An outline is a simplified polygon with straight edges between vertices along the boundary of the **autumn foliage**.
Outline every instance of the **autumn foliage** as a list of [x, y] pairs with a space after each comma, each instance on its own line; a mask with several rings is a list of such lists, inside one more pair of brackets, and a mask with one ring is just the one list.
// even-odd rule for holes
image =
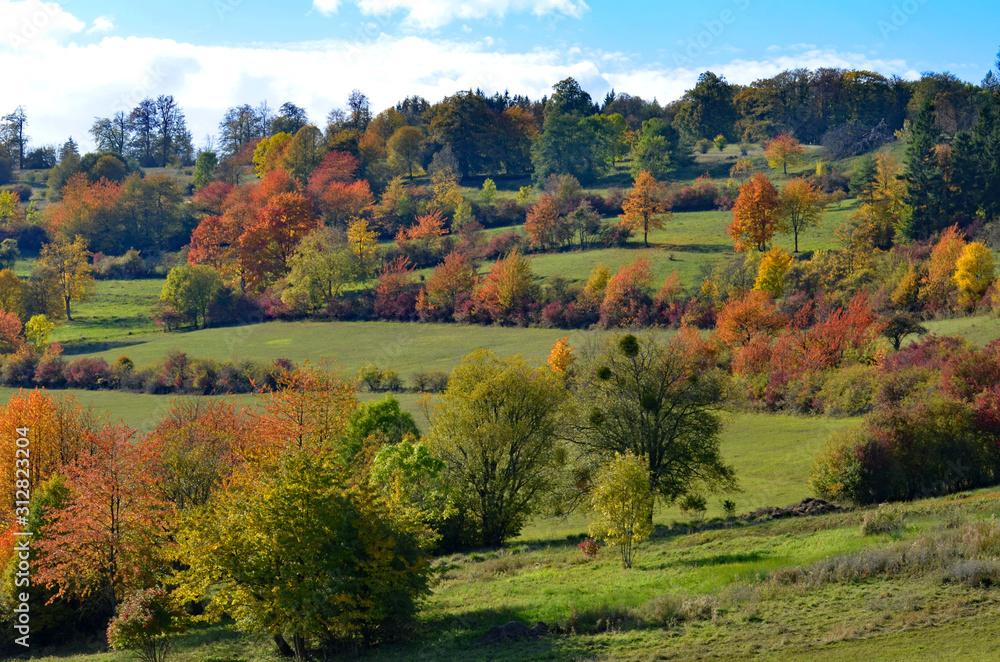
[[735, 242], [736, 251], [741, 252], [753, 249], [763, 252], [778, 229], [780, 206], [780, 198], [777, 190], [764, 174], [758, 172], [741, 187], [733, 211], [733, 223], [726, 229]]

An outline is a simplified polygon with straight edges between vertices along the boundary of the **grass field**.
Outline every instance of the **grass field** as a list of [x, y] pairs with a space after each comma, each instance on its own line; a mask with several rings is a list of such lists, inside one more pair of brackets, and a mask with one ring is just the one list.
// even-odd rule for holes
[[[1000, 614], [1000, 592], [944, 581], [944, 570], [920, 565], [900, 550], [927, 548], [929, 541], [960, 540], [965, 522], [987, 520], [1000, 510], [1000, 492], [985, 491], [903, 505], [908, 525], [900, 534], [863, 536], [858, 528], [863, 514], [856, 511], [823, 516], [698, 528], [661, 527], [640, 547], [634, 568], [624, 571], [610, 549], [588, 561], [576, 548], [577, 536], [511, 544], [506, 550], [453, 555], [438, 561], [440, 576], [423, 610], [412, 643], [386, 646], [363, 657], [384, 662], [573, 660], [612, 661], [693, 660], [994, 660], [1000, 651], [994, 625]], [[240, 635], [220, 626], [202, 626], [178, 639], [177, 662], [240, 659], [255, 662], [273, 659], [272, 645], [265, 637]], [[775, 578], [783, 568], [808, 568], [836, 557], [845, 560], [835, 567], [859, 568], [879, 558], [900, 558], [901, 570], [883, 574], [870, 565], [872, 579], [856, 580], [840, 569], [809, 582]], [[530, 624], [540, 620], [560, 630], [544, 638], [489, 646], [476, 640], [492, 626], [514, 620]], [[95, 646], [82, 645], [57, 657], [36, 657], [47, 662], [125, 662], [128, 654], [82, 654]]]
[[479, 348], [489, 348], [504, 356], [519, 354], [543, 361], [558, 338], [569, 337], [571, 344], [579, 347], [604, 333], [597, 331], [570, 331], [551, 329], [485, 327], [460, 325], [365, 322], [270, 322], [252, 326], [209, 329], [184, 333], [161, 333], [130, 337], [91, 345], [89, 354], [102, 356], [110, 362], [120, 355], [126, 354], [139, 365], [161, 359], [171, 351], [183, 351], [193, 358], [274, 360], [282, 357], [298, 362], [334, 358], [337, 365], [352, 377], [363, 366], [374, 363], [380, 367], [397, 369], [405, 378], [420, 370], [450, 370], [467, 354]]

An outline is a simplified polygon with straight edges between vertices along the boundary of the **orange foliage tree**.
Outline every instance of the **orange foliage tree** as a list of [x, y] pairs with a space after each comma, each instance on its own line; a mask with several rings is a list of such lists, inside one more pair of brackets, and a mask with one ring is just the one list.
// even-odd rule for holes
[[555, 196], [544, 192], [533, 206], [529, 207], [524, 228], [529, 237], [531, 247], [545, 250], [559, 245], [569, 240], [572, 235], [572, 230], [566, 218], [561, 212], [561, 207]]
[[536, 287], [534, 282], [535, 276], [531, 269], [529, 261], [515, 248], [504, 258], [498, 259], [482, 282], [475, 295], [480, 309], [494, 321], [502, 323], [509, 323], [533, 300]]
[[747, 293], [741, 297], [731, 299], [724, 304], [717, 317], [716, 333], [720, 340], [731, 347], [740, 347], [748, 344], [758, 335], [774, 336], [789, 325], [788, 317], [778, 311], [768, 292], [757, 290]]
[[628, 193], [623, 204], [623, 213], [621, 217], [621, 225], [633, 231], [643, 231], [644, 245], [648, 247], [648, 234], [651, 229], [662, 229], [665, 220], [663, 214], [670, 208], [666, 188], [654, 178], [650, 172], [642, 171], [636, 179], [633, 187]]
[[[22, 391], [12, 395], [0, 411], [0, 429], [5, 430], [0, 436], [0, 462], [4, 467], [17, 467], [16, 429], [27, 427], [30, 446], [30, 467], [29, 488], [33, 490], [74, 460], [85, 445], [84, 436], [93, 426], [93, 420], [86, 414], [72, 397], [56, 397], [44, 391]], [[0, 481], [0, 525], [14, 508], [15, 490], [13, 480]]]
[[755, 248], [761, 252], [765, 251], [777, 229], [779, 220], [780, 202], [778, 191], [763, 173], [758, 173], [741, 187], [733, 211], [733, 222], [727, 229], [729, 235], [733, 238], [737, 252], [743, 252]]
[[446, 319], [451, 317], [455, 311], [456, 304], [461, 297], [471, 295], [478, 283], [479, 277], [475, 266], [463, 253], [453, 252], [445, 256], [443, 262], [434, 269], [417, 301], [417, 310], [422, 314], [437, 319]]
[[951, 300], [957, 293], [957, 288], [954, 278], [957, 262], [967, 242], [962, 231], [955, 225], [944, 230], [932, 250], [928, 265], [928, 270], [922, 294], [931, 306], [939, 309], [949, 307]]
[[354, 381], [346, 380], [326, 363], [314, 367], [307, 363], [297, 369], [288, 371], [278, 377], [276, 385], [272, 387], [263, 386], [257, 399], [261, 412], [257, 432], [262, 441], [258, 461], [265, 463], [280, 456], [287, 449], [298, 451], [329, 452], [335, 449], [337, 441], [344, 429], [348, 417], [359, 405], [356, 397], [357, 387]]
[[625, 327], [645, 324], [647, 320], [652, 282], [651, 262], [645, 258], [638, 258], [633, 262], [625, 265], [609, 280], [605, 289], [605, 295], [600, 308], [601, 320], [606, 327]]
[[776, 169], [780, 167], [786, 176], [788, 166], [801, 162], [804, 157], [805, 149], [798, 140], [785, 133], [783, 133], [765, 144], [764, 155], [772, 169]]
[[214, 491], [232, 474], [234, 467], [259, 455], [259, 439], [255, 425], [256, 417], [244, 409], [227, 402], [205, 402], [201, 400], [176, 401], [168, 413], [141, 442], [150, 447], [153, 459], [152, 469], [157, 479], [156, 488], [161, 499], [173, 503], [179, 509], [205, 504]]
[[132, 590], [151, 586], [166, 569], [167, 529], [172, 519], [171, 509], [157, 498], [151, 446], [135, 442], [135, 431], [121, 424], [107, 424], [99, 432], [86, 432], [84, 441], [89, 449], [64, 468], [70, 495], [64, 508], [51, 512], [51, 522], [42, 530], [42, 539], [38, 541], [38, 571], [33, 581], [58, 590], [53, 598], [76, 599], [112, 609]]
[[577, 358], [573, 353], [575, 348], [569, 344], [568, 337], [559, 339], [555, 344], [548, 358], [548, 363], [554, 372], [559, 373], [565, 373], [568, 368], [575, 362]]

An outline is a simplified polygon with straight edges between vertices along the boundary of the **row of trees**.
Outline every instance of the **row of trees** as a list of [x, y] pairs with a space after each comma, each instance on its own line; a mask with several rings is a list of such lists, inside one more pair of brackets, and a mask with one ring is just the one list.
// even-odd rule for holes
[[[158, 587], [175, 589], [174, 598], [202, 602], [206, 618], [232, 617], [242, 629], [269, 634], [301, 660], [312, 651], [378, 643], [404, 634], [429, 586], [432, 550], [467, 545], [499, 545], [517, 535], [528, 517], [561, 504], [562, 509], [585, 496], [601, 466], [623, 453], [641, 459], [647, 491], [669, 502], [696, 491], [734, 489], [735, 477], [718, 452], [719, 415], [724, 380], [713, 345], [686, 331], [667, 343], [627, 335], [610, 339], [599, 351], [580, 362], [563, 340], [555, 347], [548, 366], [533, 366], [519, 357], [504, 359], [484, 350], [468, 356], [453, 372], [423, 441], [413, 419], [391, 398], [359, 406], [353, 385], [321, 366], [289, 369], [253, 408], [224, 404], [180, 403], [147, 435], [89, 418], [80, 407], [38, 391], [16, 395], [0, 412], [0, 420], [28, 427], [32, 436], [31, 519], [35, 535], [32, 558], [32, 636], [54, 638], [74, 627], [101, 627], [118, 610], [112, 634], [124, 627], [133, 595]], [[0, 536], [0, 614], [9, 619], [14, 601], [13, 516], [17, 498], [12, 484], [0, 488], [5, 535]], [[0, 442], [0, 457], [13, 460], [15, 443]]]

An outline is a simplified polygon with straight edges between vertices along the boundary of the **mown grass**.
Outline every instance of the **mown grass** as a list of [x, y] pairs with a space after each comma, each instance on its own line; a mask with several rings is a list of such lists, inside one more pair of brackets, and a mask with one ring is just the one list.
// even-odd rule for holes
[[[900, 535], [863, 536], [860, 531], [860, 510], [823, 516], [709, 527], [696, 531], [659, 527], [650, 541], [642, 544], [633, 570], [623, 570], [610, 549], [588, 560], [575, 547], [576, 538], [510, 545], [506, 550], [451, 555], [438, 560], [440, 575], [409, 643], [386, 646], [363, 656], [378, 661], [593, 660], [635, 661], [716, 659], [733, 660], [992, 660], [1000, 651], [994, 628], [1000, 613], [1000, 590], [947, 581], [948, 570], [922, 560], [919, 550], [935, 547], [953, 555], [967, 548], [967, 522], [983, 522], [1000, 511], [1000, 492], [994, 490], [906, 504], [910, 527]], [[180, 638], [176, 661], [215, 659], [271, 660], [272, 644], [262, 637], [238, 635], [220, 626], [202, 627]], [[513, 620], [531, 624], [541, 620], [558, 630], [545, 638], [487, 646], [477, 640], [492, 626]], [[125, 662], [127, 654], [69, 654], [66, 650], [58, 659], [70, 662]], [[844, 568], [814, 580], [803, 580], [813, 568]], [[879, 571], [877, 559], [898, 557], [902, 564]]]
[[72, 302], [71, 309], [73, 320], [60, 323], [53, 332], [50, 340], [60, 342], [67, 354], [81, 352], [101, 347], [103, 343], [109, 343], [133, 336], [151, 334], [157, 330], [151, 316], [151, 312], [161, 293], [164, 281], [160, 279], [127, 280], [126, 281], [110, 280], [97, 281], [94, 293], [84, 301]]
[[159, 360], [172, 351], [181, 351], [194, 358], [271, 360], [285, 358], [298, 362], [335, 358], [337, 366], [352, 378], [361, 367], [370, 364], [396, 369], [406, 378], [421, 370], [451, 370], [467, 354], [482, 348], [492, 349], [502, 356], [521, 354], [528, 358], [544, 360], [559, 337], [569, 337], [571, 344], [579, 347], [605, 333], [597, 331], [570, 331], [555, 329], [486, 327], [451, 324], [425, 324], [366, 322], [271, 322], [252, 326], [219, 328], [182, 333], [162, 333], [120, 338], [93, 347], [87, 354], [101, 356], [110, 362], [123, 353], [140, 365]]

